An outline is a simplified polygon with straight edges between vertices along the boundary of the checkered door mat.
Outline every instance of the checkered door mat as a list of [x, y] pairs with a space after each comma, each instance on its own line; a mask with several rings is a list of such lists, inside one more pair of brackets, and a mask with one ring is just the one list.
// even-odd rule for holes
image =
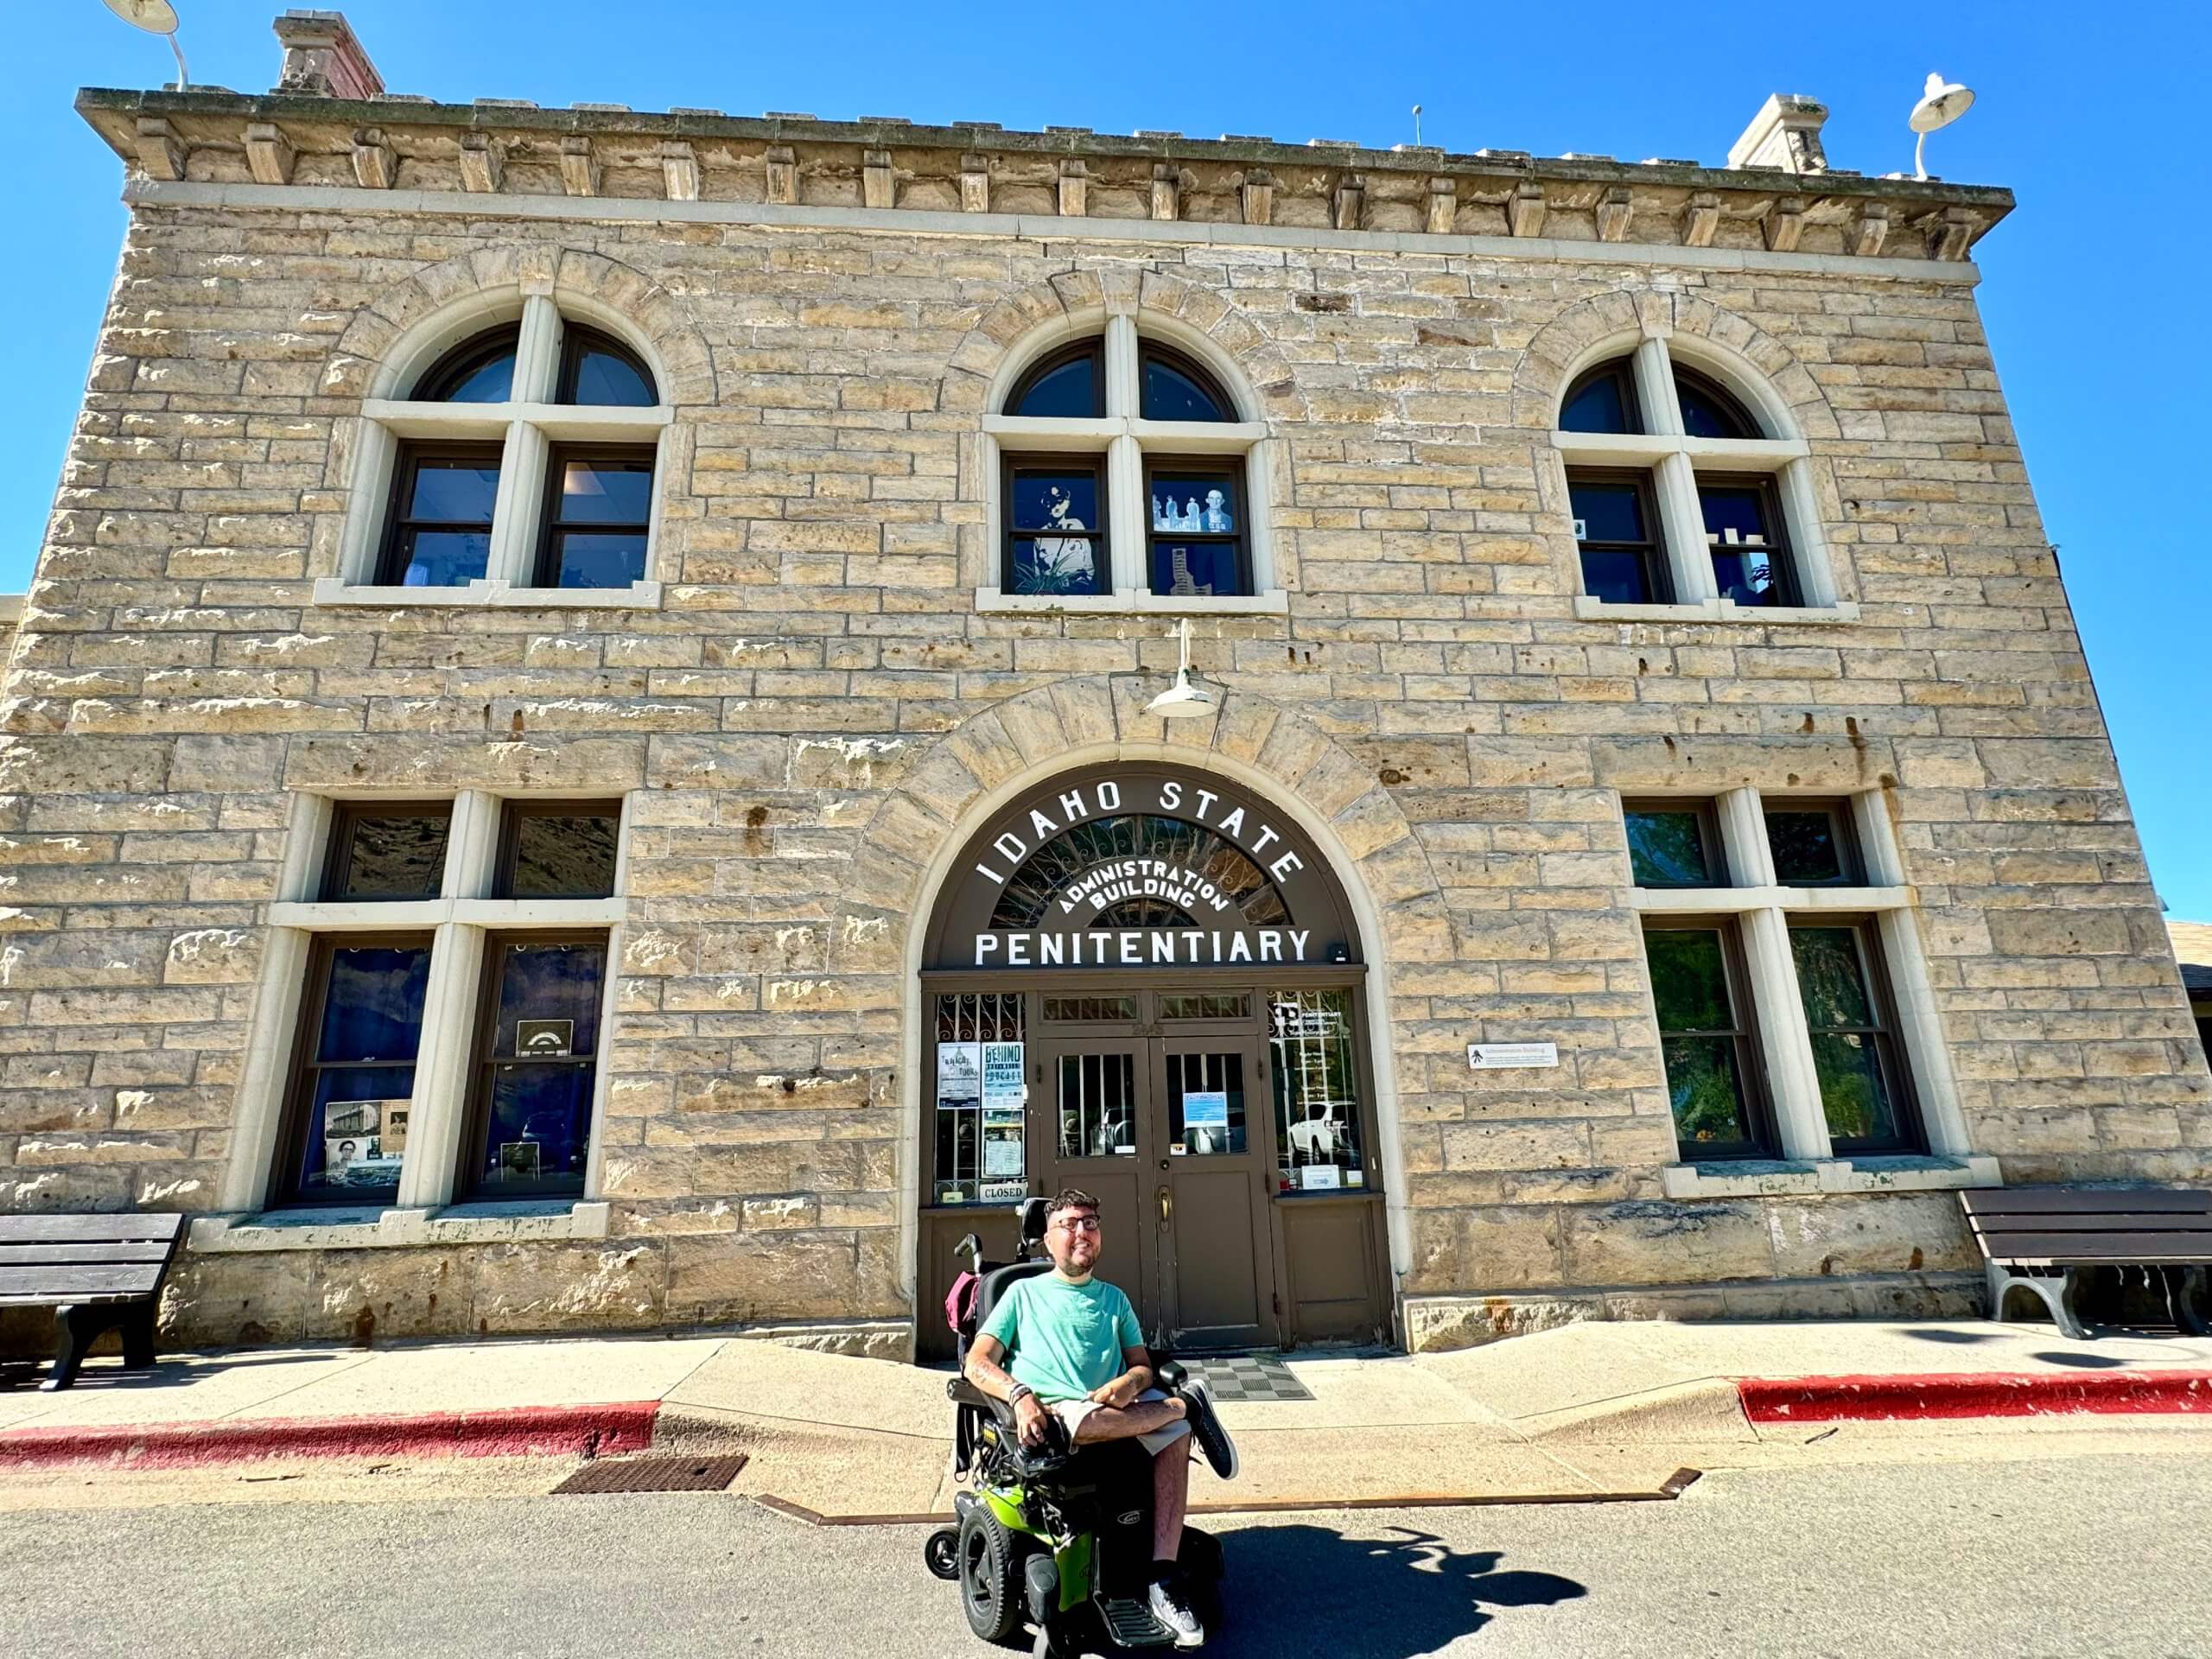
[[1222, 1357], [1187, 1358], [1180, 1361], [1193, 1377], [1205, 1382], [1216, 1400], [1224, 1402], [1252, 1402], [1309, 1401], [1314, 1395], [1297, 1379], [1283, 1359], [1272, 1354]]

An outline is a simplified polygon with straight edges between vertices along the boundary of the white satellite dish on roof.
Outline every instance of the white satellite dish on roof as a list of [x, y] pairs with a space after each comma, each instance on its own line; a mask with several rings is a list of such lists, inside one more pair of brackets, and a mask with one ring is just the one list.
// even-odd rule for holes
[[1939, 73], [1931, 73], [1927, 78], [1923, 93], [1909, 117], [1908, 126], [1919, 136], [1916, 143], [1916, 180], [1924, 181], [1927, 178], [1923, 158], [1926, 135], [1952, 124], [1974, 104], [1975, 92], [1961, 84], [1946, 82]]
[[188, 73], [176, 36], [180, 18], [169, 0], [102, 0], [109, 10], [124, 21], [143, 30], [166, 37], [179, 66], [178, 91], [189, 90]]

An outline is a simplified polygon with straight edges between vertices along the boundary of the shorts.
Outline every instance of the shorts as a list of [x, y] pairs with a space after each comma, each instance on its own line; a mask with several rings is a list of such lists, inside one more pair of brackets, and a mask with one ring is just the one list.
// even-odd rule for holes
[[[1090, 1414], [1100, 1408], [1099, 1403], [1087, 1399], [1052, 1402], [1047, 1408], [1065, 1426], [1072, 1445], [1079, 1425]], [[1190, 1433], [1188, 1421], [1177, 1421], [1157, 1431], [1135, 1437], [1148, 1453], [1155, 1455]], [[1149, 1388], [1139, 1395], [1135, 1403], [1155, 1402], [1168, 1398], [1162, 1390]]]

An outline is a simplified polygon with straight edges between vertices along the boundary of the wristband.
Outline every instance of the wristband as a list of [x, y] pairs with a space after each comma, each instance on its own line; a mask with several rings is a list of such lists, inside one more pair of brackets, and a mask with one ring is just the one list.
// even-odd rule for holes
[[1007, 1397], [1008, 1406], [1017, 1406], [1021, 1399], [1033, 1395], [1033, 1389], [1027, 1385], [1017, 1382], [1010, 1389]]

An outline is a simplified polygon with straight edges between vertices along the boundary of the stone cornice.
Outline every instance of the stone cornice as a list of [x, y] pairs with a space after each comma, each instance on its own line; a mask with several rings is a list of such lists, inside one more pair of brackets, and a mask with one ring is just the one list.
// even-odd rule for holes
[[1637, 245], [1955, 263], [2014, 205], [2008, 189], [1821, 173], [1478, 153], [1152, 134], [1122, 137], [1071, 129], [1020, 133], [980, 123], [928, 127], [887, 118], [835, 123], [794, 116], [739, 118], [703, 111], [550, 110], [490, 100], [464, 106], [393, 97], [353, 100], [315, 95], [82, 90], [77, 108], [132, 169], [147, 179], [347, 190], [571, 198], [579, 210], [592, 198], [857, 210], [1270, 226], [1279, 229]]

